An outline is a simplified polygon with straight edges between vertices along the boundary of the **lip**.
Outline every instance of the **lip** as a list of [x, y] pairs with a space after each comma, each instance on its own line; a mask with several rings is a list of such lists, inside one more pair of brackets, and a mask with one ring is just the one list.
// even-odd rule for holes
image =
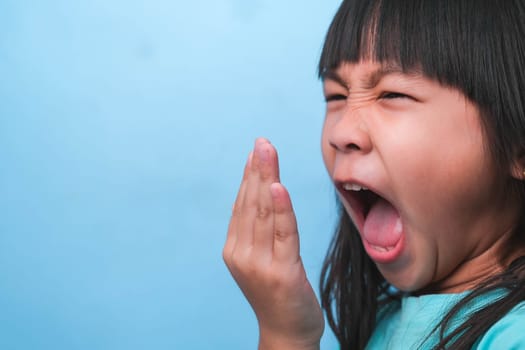
[[391, 202], [389, 198], [384, 195], [384, 192], [376, 190], [376, 187], [368, 183], [352, 179], [334, 179], [334, 183], [340, 196], [348, 205], [350, 210], [346, 209], [348, 213], [359, 232], [365, 250], [372, 260], [380, 264], [386, 264], [394, 262], [400, 257], [404, 250], [405, 246], [405, 239], [406, 233], [404, 229], [398, 242], [390, 250], [386, 251], [375, 249], [362, 235], [366, 218], [365, 213], [365, 209], [362, 200], [356, 192], [345, 190], [343, 186], [346, 183], [356, 184], [357, 185], [366, 188], [390, 203], [392, 205], [398, 210], [396, 206]]

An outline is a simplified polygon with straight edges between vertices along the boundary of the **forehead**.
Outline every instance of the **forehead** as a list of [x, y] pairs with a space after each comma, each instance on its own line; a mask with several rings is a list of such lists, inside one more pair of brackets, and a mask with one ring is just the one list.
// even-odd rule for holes
[[355, 63], [344, 62], [335, 69], [331, 70], [327, 70], [323, 73], [322, 78], [323, 82], [329, 80], [344, 86], [349, 86], [357, 82], [366, 87], [371, 87], [376, 86], [383, 77], [394, 74], [414, 78], [419, 78], [423, 77], [422, 71], [416, 68], [410, 69], [403, 69], [399, 64], [391, 62], [382, 63], [375, 61], [362, 60], [362, 61]]

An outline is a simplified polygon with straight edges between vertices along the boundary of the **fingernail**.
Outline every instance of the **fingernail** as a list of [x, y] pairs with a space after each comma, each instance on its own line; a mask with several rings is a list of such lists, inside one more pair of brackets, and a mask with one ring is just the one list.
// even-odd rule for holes
[[268, 147], [263, 147], [264, 143], [258, 143], [256, 146], [256, 150], [258, 157], [261, 161], [266, 162], [269, 158], [269, 152]]
[[268, 143], [270, 142], [266, 139], [262, 137], [258, 137], [256, 140], [255, 145], [259, 145], [267, 143]]

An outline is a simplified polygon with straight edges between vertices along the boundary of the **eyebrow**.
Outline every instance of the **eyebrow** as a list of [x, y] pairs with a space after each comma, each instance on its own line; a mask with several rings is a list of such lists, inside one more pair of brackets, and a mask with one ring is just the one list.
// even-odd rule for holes
[[330, 80], [335, 82], [347, 88], [348, 88], [348, 84], [346, 82], [335, 70], [331, 69], [332, 70], [328, 70], [323, 73], [322, 78], [323, 82], [327, 80]]
[[[420, 76], [421, 72], [417, 69], [403, 70], [399, 65], [395, 64], [385, 64], [369, 73], [364, 77], [359, 80], [365, 89], [370, 89], [375, 87], [386, 75], [395, 74], [401, 74], [413, 76]], [[336, 82], [346, 88], [349, 88], [349, 84], [341, 76], [336, 70], [327, 70], [322, 77], [323, 81], [328, 79]]]

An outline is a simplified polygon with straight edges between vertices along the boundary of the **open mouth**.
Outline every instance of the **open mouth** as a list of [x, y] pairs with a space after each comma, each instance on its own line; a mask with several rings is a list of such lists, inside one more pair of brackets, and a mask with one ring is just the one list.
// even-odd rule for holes
[[346, 183], [341, 183], [337, 185], [339, 191], [350, 206], [352, 208], [357, 220], [356, 224], [358, 225], [358, 228], [362, 228], [369, 212], [373, 205], [382, 197], [373, 191], [365, 187], [359, 185]]
[[343, 197], [350, 207], [351, 211], [350, 215], [361, 235], [364, 246], [371, 258], [378, 262], [390, 262], [396, 259], [401, 253], [404, 234], [403, 227], [398, 210], [385, 198], [373, 191], [361, 185], [353, 183], [339, 183], [336, 186]]
[[372, 206], [381, 198], [379, 195], [372, 191], [367, 189], [365, 189], [352, 193], [361, 204], [363, 212], [363, 215], [365, 219], [369, 212]]

